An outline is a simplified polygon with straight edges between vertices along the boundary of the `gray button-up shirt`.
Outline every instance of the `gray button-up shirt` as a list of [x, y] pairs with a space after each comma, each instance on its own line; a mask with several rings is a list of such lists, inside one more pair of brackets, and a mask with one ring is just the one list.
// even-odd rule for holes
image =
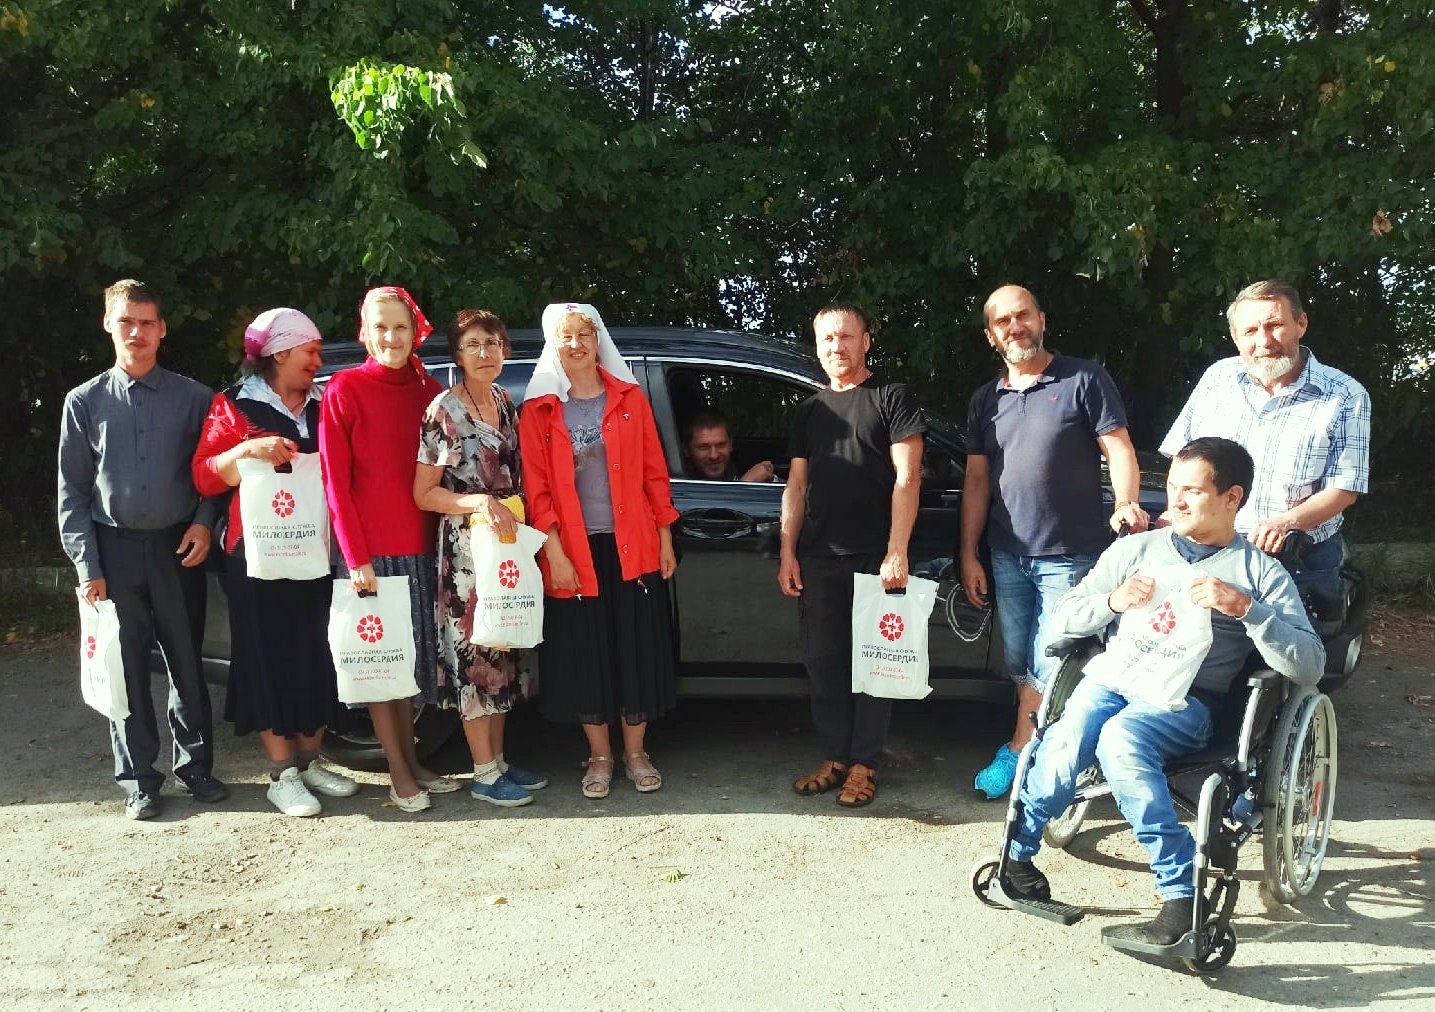
[[58, 513], [62, 544], [82, 581], [103, 577], [95, 539], [96, 524], [151, 531], [194, 521], [212, 527], [219, 510], [214, 500], [200, 500], [192, 481], [191, 464], [213, 396], [206, 386], [157, 366], [138, 380], [116, 366], [69, 392], [65, 400], [59, 449]]

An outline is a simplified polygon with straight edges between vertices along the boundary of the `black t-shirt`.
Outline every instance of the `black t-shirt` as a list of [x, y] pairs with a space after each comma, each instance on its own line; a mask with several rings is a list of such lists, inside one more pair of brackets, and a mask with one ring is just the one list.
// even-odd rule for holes
[[796, 411], [789, 443], [789, 457], [807, 460], [809, 481], [804, 520], [797, 549], [801, 554], [827, 556], [880, 553], [886, 551], [891, 523], [891, 501], [896, 475], [889, 450], [893, 444], [926, 431], [915, 396], [908, 386], [873, 375], [856, 387], [841, 392], [826, 388], [804, 401]]

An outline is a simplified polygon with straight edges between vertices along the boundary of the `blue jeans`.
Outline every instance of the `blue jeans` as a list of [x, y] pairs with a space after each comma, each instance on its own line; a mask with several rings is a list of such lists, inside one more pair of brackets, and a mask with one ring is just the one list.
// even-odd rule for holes
[[1018, 686], [1028, 686], [1042, 691], [1061, 661], [1044, 655], [1051, 638], [1050, 621], [1057, 602], [1088, 573], [1095, 563], [1097, 554], [1080, 554], [1041, 556], [1022, 556], [994, 549], [992, 553], [992, 582], [1007, 674]]
[[1015, 860], [1030, 860], [1039, 850], [1043, 826], [1073, 802], [1078, 774], [1098, 761], [1121, 813], [1147, 851], [1156, 877], [1156, 893], [1163, 900], [1193, 897], [1195, 844], [1191, 832], [1181, 825], [1162, 769], [1165, 763], [1200, 750], [1211, 740], [1212, 722], [1208, 708], [1198, 697], [1188, 696], [1186, 709], [1174, 712], [1133, 701], [1087, 679], [1074, 690], [1060, 719], [1052, 724], [1039, 743], [1020, 792], [1021, 817], [1008, 853]]

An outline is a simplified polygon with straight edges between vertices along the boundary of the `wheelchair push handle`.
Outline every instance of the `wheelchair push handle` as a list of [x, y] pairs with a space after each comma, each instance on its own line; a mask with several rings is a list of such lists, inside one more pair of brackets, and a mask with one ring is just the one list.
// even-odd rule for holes
[[1299, 568], [1304, 564], [1305, 558], [1311, 548], [1315, 546], [1315, 541], [1309, 532], [1301, 530], [1290, 530], [1286, 535], [1282, 542], [1280, 549], [1274, 554], [1277, 559], [1288, 568]]

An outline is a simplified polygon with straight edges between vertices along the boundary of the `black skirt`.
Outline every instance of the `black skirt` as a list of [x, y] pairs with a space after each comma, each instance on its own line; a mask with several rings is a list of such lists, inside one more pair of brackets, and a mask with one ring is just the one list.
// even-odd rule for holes
[[336, 698], [336, 676], [326, 635], [333, 582], [329, 577], [308, 581], [251, 579], [242, 554], [236, 553], [226, 560], [225, 587], [228, 598], [231, 656], [225, 714], [239, 736], [264, 729], [280, 736], [311, 735], [328, 724]]
[[669, 586], [656, 572], [625, 582], [613, 534], [593, 534], [588, 537], [600, 590], [596, 598], [545, 598], [544, 639], [539, 648], [539, 667], [544, 681], [539, 696], [541, 712], [550, 720], [602, 725], [620, 719], [629, 724], [646, 723], [671, 709], [675, 702], [675, 654]]

